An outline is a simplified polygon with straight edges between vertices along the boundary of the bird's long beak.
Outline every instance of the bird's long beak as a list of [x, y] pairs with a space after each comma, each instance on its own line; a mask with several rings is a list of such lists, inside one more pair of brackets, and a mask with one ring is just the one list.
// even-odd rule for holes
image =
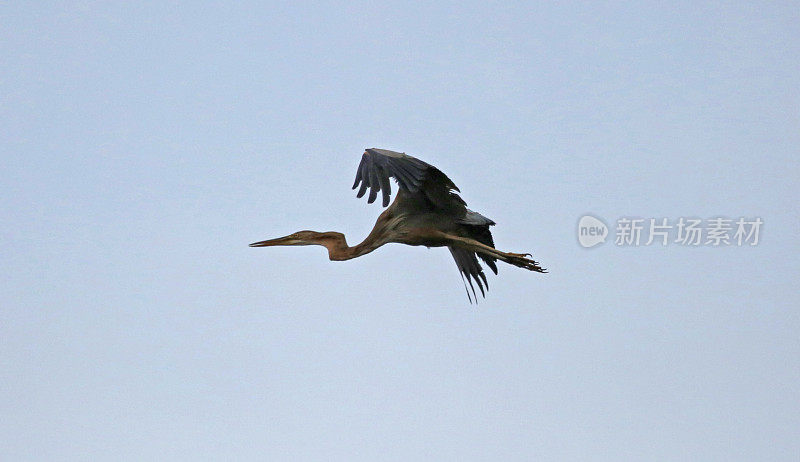
[[260, 241], [248, 245], [251, 247], [259, 247], [276, 246], [301, 245], [302, 243], [300, 240], [293, 238], [290, 235], [285, 237], [277, 238], [268, 240]]

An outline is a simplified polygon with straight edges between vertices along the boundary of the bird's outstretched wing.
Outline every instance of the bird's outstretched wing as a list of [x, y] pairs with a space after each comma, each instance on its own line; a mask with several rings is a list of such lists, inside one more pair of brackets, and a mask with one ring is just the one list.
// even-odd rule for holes
[[367, 202], [371, 203], [376, 200], [378, 192], [382, 192], [383, 206], [388, 206], [391, 193], [389, 178], [394, 178], [400, 189], [411, 194], [422, 194], [433, 204], [438, 207], [445, 208], [454, 206], [465, 207], [465, 202], [455, 193], [459, 191], [455, 184], [442, 172], [435, 167], [414, 157], [401, 153], [382, 149], [370, 148], [365, 151], [359, 164], [352, 190], [361, 185], [356, 196], [363, 197], [367, 189], [371, 190]]

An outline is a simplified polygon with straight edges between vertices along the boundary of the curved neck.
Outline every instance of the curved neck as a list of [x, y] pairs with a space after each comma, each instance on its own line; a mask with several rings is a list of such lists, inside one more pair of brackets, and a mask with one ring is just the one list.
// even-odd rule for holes
[[377, 236], [372, 233], [362, 242], [352, 247], [348, 246], [344, 234], [336, 232], [328, 232], [326, 233], [321, 233], [316, 243], [327, 248], [330, 260], [337, 261], [343, 261], [358, 257], [374, 250], [383, 244], [376, 241]]

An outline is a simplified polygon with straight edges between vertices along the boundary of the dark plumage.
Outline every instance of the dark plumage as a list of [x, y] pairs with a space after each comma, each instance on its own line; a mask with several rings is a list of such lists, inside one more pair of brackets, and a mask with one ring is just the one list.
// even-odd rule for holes
[[[372, 148], [365, 150], [357, 170], [352, 189], [358, 188], [357, 197], [363, 197], [369, 189], [368, 203], [373, 203], [381, 192], [383, 206], [388, 207], [379, 217], [372, 231], [363, 242], [353, 247], [347, 246], [344, 235], [335, 232], [319, 233], [311, 231], [302, 231], [286, 237], [250, 244], [255, 247], [278, 245], [304, 245], [317, 244], [327, 247], [331, 260], [345, 260], [363, 255], [388, 242], [394, 242], [432, 247], [448, 246], [462, 276], [473, 292], [466, 291], [470, 302], [476, 295], [473, 280], [483, 295], [488, 288], [488, 281], [479, 262], [478, 257], [497, 275], [497, 260], [536, 272], [547, 272], [527, 255], [496, 251], [489, 227], [495, 225], [494, 221], [467, 208], [455, 184], [439, 169], [417, 158], [389, 150]], [[390, 206], [391, 186], [389, 178], [396, 180], [398, 191]]]

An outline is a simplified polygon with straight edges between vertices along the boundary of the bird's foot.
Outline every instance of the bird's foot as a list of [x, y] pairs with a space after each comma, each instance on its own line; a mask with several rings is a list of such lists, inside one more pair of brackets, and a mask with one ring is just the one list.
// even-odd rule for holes
[[547, 273], [547, 270], [541, 267], [539, 263], [529, 258], [531, 254], [504, 253], [505, 258], [504, 261], [515, 266], [526, 269], [532, 271], [543, 273]]

